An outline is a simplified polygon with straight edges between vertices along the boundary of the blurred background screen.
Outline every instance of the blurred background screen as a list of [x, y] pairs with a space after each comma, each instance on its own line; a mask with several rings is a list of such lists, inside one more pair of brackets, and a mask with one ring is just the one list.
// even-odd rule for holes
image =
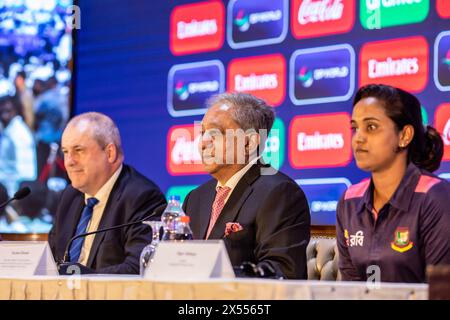
[[0, 211], [0, 233], [45, 233], [50, 230], [59, 195], [68, 183], [60, 151], [61, 132], [70, 114], [69, 104], [71, 77], [72, 41], [72, 12], [69, 10], [73, 3], [66, 0], [0, 0], [0, 195], [0, 203], [11, 197], [18, 189], [27, 186], [31, 188], [31, 194], [22, 200], [16, 202]]

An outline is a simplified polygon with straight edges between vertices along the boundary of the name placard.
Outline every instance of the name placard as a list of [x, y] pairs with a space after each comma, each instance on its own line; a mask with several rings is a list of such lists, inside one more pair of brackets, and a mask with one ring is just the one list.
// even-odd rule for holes
[[15, 276], [13, 277], [22, 276], [45, 275], [57, 276], [58, 274], [56, 264], [49, 246], [47, 242], [43, 241], [34, 241], [30, 242], [26, 241], [0, 241], [0, 276]]
[[193, 240], [181, 242], [163, 241], [159, 243], [153, 260], [145, 271], [144, 278], [155, 280], [198, 280], [214, 278], [234, 278], [235, 276], [226, 248], [222, 240]]

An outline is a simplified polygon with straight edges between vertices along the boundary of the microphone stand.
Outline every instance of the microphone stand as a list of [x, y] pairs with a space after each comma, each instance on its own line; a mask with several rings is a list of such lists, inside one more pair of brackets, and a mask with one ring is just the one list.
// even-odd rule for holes
[[67, 268], [72, 265], [76, 265], [81, 268], [82, 273], [95, 273], [95, 271], [80, 264], [74, 262], [70, 262], [70, 255], [69, 251], [72, 244], [76, 239], [83, 237], [122, 228], [129, 226], [135, 225], [141, 223], [150, 219], [159, 213], [161, 213], [166, 206], [165, 203], [154, 210], [152, 214], [140, 220], [119, 225], [111, 227], [105, 228], [90, 232], [83, 233], [75, 236], [71, 238], [66, 247], [64, 255], [63, 260], [58, 262], [57, 265], [60, 275], [68, 274], [67, 272]]

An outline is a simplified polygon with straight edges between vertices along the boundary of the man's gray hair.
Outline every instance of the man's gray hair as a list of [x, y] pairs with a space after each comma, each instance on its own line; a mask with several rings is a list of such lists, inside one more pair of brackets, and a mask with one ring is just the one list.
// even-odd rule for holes
[[106, 147], [107, 145], [111, 143], [115, 145], [117, 149], [119, 155], [123, 155], [123, 151], [122, 147], [120, 134], [118, 129], [116, 125], [112, 119], [106, 115], [98, 112], [88, 112], [76, 116], [68, 122], [67, 127], [72, 126], [78, 126], [79, 124], [86, 123], [92, 131], [91, 130], [93, 137], [102, 148]]
[[234, 93], [224, 93], [213, 96], [207, 101], [207, 107], [209, 108], [218, 104], [225, 104], [229, 106], [233, 120], [244, 130], [253, 129], [257, 132], [261, 130], [266, 130], [267, 134], [269, 133], [274, 122], [275, 116], [274, 109], [263, 100], [249, 94], [232, 92]]

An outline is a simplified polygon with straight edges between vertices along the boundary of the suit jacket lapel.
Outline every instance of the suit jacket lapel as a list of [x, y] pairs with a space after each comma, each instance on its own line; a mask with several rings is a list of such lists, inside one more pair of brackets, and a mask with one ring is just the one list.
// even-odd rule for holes
[[231, 222], [235, 222], [238, 214], [242, 206], [251, 194], [253, 190], [252, 185], [255, 180], [260, 176], [260, 167], [258, 164], [254, 164], [248, 171], [237, 184], [225, 205], [216, 222], [212, 230], [209, 238], [214, 239], [223, 238], [225, 231], [226, 223]]
[[[120, 174], [109, 196], [105, 207], [97, 230], [113, 226], [114, 222], [113, 218], [117, 215], [111, 211], [114, 211], [116, 207], [116, 204], [119, 200], [126, 183], [128, 176], [127, 172], [127, 167], [124, 165]], [[87, 263], [87, 267], [92, 268], [93, 263], [98, 251], [99, 247], [103, 240], [107, 232], [103, 232], [95, 235], [89, 255]]]
[[192, 216], [196, 216], [190, 221], [194, 222], [191, 225], [193, 233], [195, 238], [200, 239], [204, 239], [206, 235], [207, 229], [209, 225], [210, 215], [211, 215], [212, 205], [214, 201], [216, 192], [215, 189], [216, 184], [216, 180], [212, 180], [208, 182], [210, 185], [207, 189], [208, 191], [203, 194], [200, 202], [198, 206], [198, 211], [194, 211], [189, 214]]

